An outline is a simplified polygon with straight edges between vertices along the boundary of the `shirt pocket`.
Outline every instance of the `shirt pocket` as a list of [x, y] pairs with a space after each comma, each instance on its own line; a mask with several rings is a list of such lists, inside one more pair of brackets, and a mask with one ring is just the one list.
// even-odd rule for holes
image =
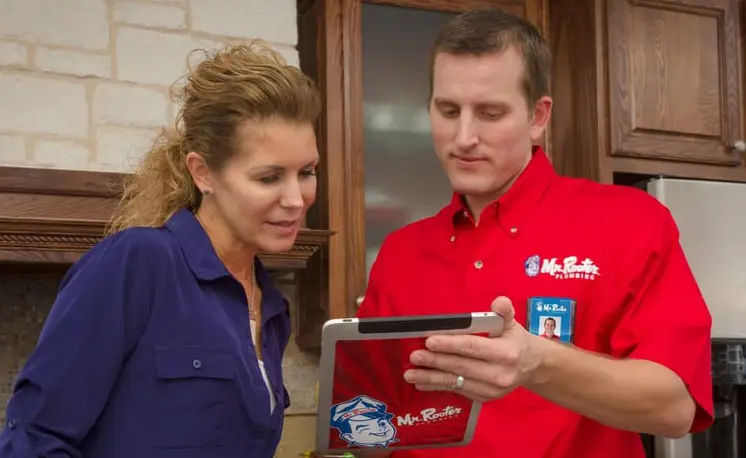
[[155, 352], [156, 378], [156, 389], [154, 406], [154, 438], [156, 447], [179, 448], [217, 446], [225, 444], [226, 425], [223, 425], [228, 417], [226, 412], [228, 401], [236, 396], [231, 396], [235, 391], [235, 357], [231, 352], [200, 346], [181, 346], [177, 347], [156, 347]]

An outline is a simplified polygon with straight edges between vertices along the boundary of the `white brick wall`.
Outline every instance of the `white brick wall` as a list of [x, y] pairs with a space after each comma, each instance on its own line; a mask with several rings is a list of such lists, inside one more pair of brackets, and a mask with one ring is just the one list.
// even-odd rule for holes
[[251, 38], [263, 38], [275, 46], [291, 64], [298, 65], [296, 15], [296, 0], [0, 0], [0, 165], [89, 170], [128, 171], [135, 167], [158, 129], [173, 122], [175, 109], [168, 97], [168, 87], [183, 73], [188, 52], [196, 48], [210, 48]]

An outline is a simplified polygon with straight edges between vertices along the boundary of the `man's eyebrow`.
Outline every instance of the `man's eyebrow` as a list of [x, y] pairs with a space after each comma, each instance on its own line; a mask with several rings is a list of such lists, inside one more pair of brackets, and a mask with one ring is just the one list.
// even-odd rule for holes
[[[501, 109], [509, 107], [509, 106], [506, 102], [498, 100], [484, 100], [476, 103], [475, 105], [480, 108], [497, 108]], [[448, 99], [440, 98], [434, 98], [433, 103], [440, 106], [446, 105], [453, 106], [459, 106], [456, 102]]]
[[438, 98], [434, 98], [434, 103], [438, 105], [458, 105], [453, 101], [448, 99]]

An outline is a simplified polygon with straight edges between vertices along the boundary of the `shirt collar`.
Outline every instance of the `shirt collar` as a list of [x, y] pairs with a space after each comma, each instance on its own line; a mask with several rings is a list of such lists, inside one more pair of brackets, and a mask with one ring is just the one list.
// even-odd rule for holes
[[[233, 277], [219, 258], [207, 234], [193, 213], [185, 208], [176, 212], [166, 223], [166, 228], [174, 235], [184, 254], [190, 269], [200, 280], [211, 281], [223, 277]], [[274, 286], [269, 274], [257, 256], [255, 260], [255, 272], [257, 283], [262, 291], [263, 302], [268, 300], [274, 303], [285, 303], [285, 298]]]
[[[554, 170], [546, 154], [540, 146], [535, 146], [532, 153], [532, 157], [529, 163], [506, 193], [494, 202], [488, 208], [495, 212], [501, 223], [513, 232], [518, 230], [526, 221], [551, 185], [558, 176]], [[468, 210], [462, 195], [454, 193], [451, 202], [441, 213], [444, 217], [448, 217], [454, 226], [462, 223], [468, 215]]]
[[202, 280], [210, 281], [221, 277], [230, 275], [223, 263], [218, 257], [207, 234], [193, 213], [188, 209], [184, 208], [176, 212], [166, 223], [166, 228], [173, 234], [186, 258], [188, 265], [195, 275]]

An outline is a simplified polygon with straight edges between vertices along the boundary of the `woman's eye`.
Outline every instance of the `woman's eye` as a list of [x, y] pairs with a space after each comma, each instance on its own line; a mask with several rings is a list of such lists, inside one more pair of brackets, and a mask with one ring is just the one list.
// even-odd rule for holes
[[306, 169], [302, 171], [301, 170], [301, 175], [306, 177], [315, 176], [316, 176], [317, 173], [315, 168], [310, 168], [312, 169]]
[[269, 184], [277, 182], [279, 179], [280, 178], [276, 175], [272, 175], [274, 176], [268, 176], [260, 178], [259, 181], [266, 184]]

